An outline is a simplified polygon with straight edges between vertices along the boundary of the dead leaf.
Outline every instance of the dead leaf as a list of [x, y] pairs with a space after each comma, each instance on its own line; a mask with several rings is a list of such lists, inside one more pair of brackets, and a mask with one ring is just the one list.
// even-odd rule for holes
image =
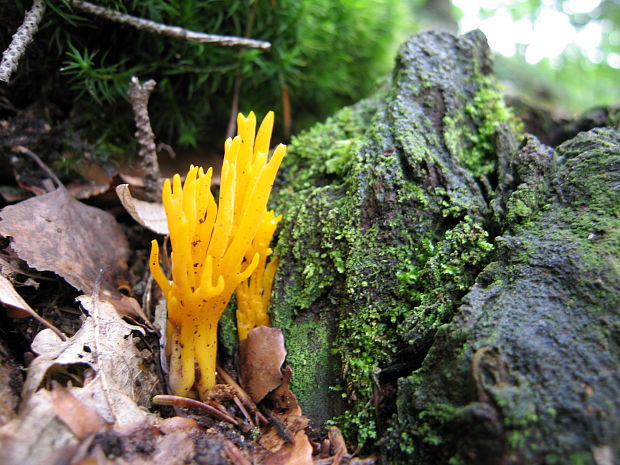
[[276, 452], [266, 457], [261, 463], [261, 465], [313, 465], [312, 454], [312, 446], [305, 432], [304, 431], [300, 431], [294, 434], [294, 441], [292, 445], [286, 444]]
[[116, 191], [121, 203], [134, 220], [144, 227], [159, 234], [168, 235], [168, 227], [166, 214], [163, 204], [143, 201], [135, 198], [131, 195], [128, 184], [121, 184], [116, 187]]
[[6, 202], [10, 203], [20, 201], [29, 198], [32, 194], [24, 189], [18, 187], [8, 186], [0, 186], [0, 195]]
[[[103, 270], [100, 293], [102, 297], [115, 303], [123, 303], [122, 294], [117, 290], [119, 279], [127, 270], [128, 247], [126, 238], [121, 228], [112, 216], [102, 210], [82, 204], [69, 195], [65, 189], [59, 188], [52, 192], [5, 207], [0, 213], [0, 235], [13, 237], [11, 248], [32, 267], [41, 271], [51, 271], [61, 276], [76, 289], [91, 294], [101, 270]], [[132, 307], [119, 305], [119, 311], [131, 316], [146, 319], [139, 306]]]
[[36, 313], [21, 297], [14, 288], [11, 282], [0, 273], [0, 302], [6, 306], [9, 307], [7, 313], [11, 318], [24, 318], [36, 315]]
[[9, 317], [16, 318], [22, 318], [30, 316], [34, 318], [42, 324], [53, 331], [62, 339], [66, 339], [66, 336], [57, 328], [51, 323], [36, 313], [36, 311], [31, 308], [15, 290], [10, 281], [1, 274], [0, 275], [0, 302], [10, 309], [8, 313]]
[[142, 328], [125, 323], [110, 303], [100, 300], [94, 301], [88, 296], [80, 296], [79, 300], [89, 315], [76, 334], [66, 341], [60, 341], [56, 335], [47, 330], [40, 332], [35, 338], [32, 344], [32, 350], [39, 355], [30, 365], [22, 396], [25, 401], [50, 380], [62, 368], [84, 373], [87, 366], [97, 375], [82, 387], [76, 387], [77, 381], [69, 390], [80, 399], [88, 399], [88, 404], [96, 410], [106, 421], [118, 424], [133, 423], [145, 413], [137, 405], [148, 406], [157, 384], [156, 376], [145, 368], [141, 354], [135, 346], [133, 333], [143, 333]]
[[106, 170], [96, 163], [89, 163], [83, 160], [77, 166], [77, 170], [83, 179], [76, 180], [66, 187], [69, 192], [74, 198], [81, 199], [86, 199], [107, 192], [110, 188], [112, 181], [112, 177]]
[[[175, 429], [162, 427], [168, 420], [163, 420], [159, 424], [148, 422], [114, 429], [97, 437], [97, 445], [85, 454], [73, 458], [70, 463], [88, 465], [182, 465], [191, 464], [216, 464], [229, 463], [223, 458], [227, 451], [228, 441], [222, 437], [214, 434], [205, 433], [194, 421], [191, 429], [184, 425]], [[237, 465], [244, 465], [243, 462], [231, 462]]]
[[54, 414], [51, 393], [46, 390], [41, 390], [27, 402], [22, 404], [17, 417], [0, 428], [0, 449], [2, 453], [2, 463], [28, 465], [53, 464], [63, 448], [78, 445], [78, 440], [64, 423]]
[[104, 419], [93, 409], [75, 396], [66, 388], [62, 385], [56, 384], [52, 390], [52, 400], [55, 414], [64, 422], [78, 439], [83, 439], [94, 433], [104, 430], [108, 425]]
[[261, 326], [251, 331], [246, 339], [240, 343], [239, 351], [240, 357], [239, 367], [240, 375], [240, 384], [255, 402], [259, 403], [267, 394], [277, 388], [282, 382], [282, 377], [281, 367], [286, 357], [286, 350], [284, 346], [284, 337], [280, 329]]
[[287, 366], [282, 371], [283, 378], [281, 384], [274, 391], [270, 393], [268, 398], [273, 402], [274, 410], [288, 413], [286, 414], [300, 415], [303, 413], [296, 397], [290, 388], [290, 384], [292, 377], [292, 369]]
[[259, 445], [263, 448], [256, 455], [257, 461], [262, 465], [308, 465], [313, 464], [312, 456], [313, 448], [304, 430], [308, 425], [309, 420], [305, 417], [296, 415], [281, 415], [280, 418], [288, 430], [292, 435], [292, 440], [288, 443], [277, 430], [275, 426], [262, 435], [259, 441]]

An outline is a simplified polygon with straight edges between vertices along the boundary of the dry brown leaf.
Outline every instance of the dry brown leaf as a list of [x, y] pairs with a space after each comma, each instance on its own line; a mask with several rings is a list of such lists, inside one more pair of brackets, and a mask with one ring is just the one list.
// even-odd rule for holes
[[10, 281], [1, 274], [0, 275], [0, 302], [9, 308], [8, 316], [12, 318], [24, 318], [37, 315], [35, 311], [29, 306], [17, 292]]
[[73, 445], [77, 445], [78, 441], [70, 430], [60, 420], [54, 413], [50, 392], [46, 390], [41, 390], [26, 403], [22, 403], [17, 417], [0, 428], [0, 449], [2, 453], [2, 463], [26, 465], [38, 465], [46, 463], [56, 463], [55, 459], [59, 453], [59, 449]]
[[121, 203], [134, 220], [144, 227], [159, 234], [168, 235], [168, 227], [166, 214], [163, 204], [143, 201], [135, 198], [131, 195], [128, 184], [121, 184], [116, 187], [116, 191]]
[[282, 371], [283, 378], [281, 384], [274, 391], [270, 393], [268, 398], [273, 402], [274, 410], [294, 415], [301, 415], [302, 411], [300, 406], [296, 397], [290, 388], [290, 384], [292, 377], [292, 369], [287, 366]]
[[30, 365], [22, 396], [25, 401], [47, 382], [48, 378], [60, 368], [79, 368], [82, 373], [85, 367], [91, 368], [96, 374], [95, 378], [81, 388], [77, 387], [67, 388], [80, 399], [87, 399], [89, 406], [93, 407], [106, 421], [118, 424], [132, 423], [144, 413], [137, 405], [149, 406], [157, 381], [156, 376], [144, 366], [143, 359], [134, 342], [133, 333], [143, 333], [142, 328], [125, 323], [110, 303], [100, 300], [94, 301], [89, 295], [78, 298], [88, 315], [81, 327], [75, 335], [66, 341], [62, 341], [49, 330], [42, 331], [35, 338], [32, 344], [32, 350], [39, 355]]
[[239, 351], [240, 357], [239, 367], [240, 375], [240, 384], [255, 402], [259, 403], [267, 394], [281, 385], [283, 377], [281, 367], [286, 357], [286, 350], [284, 346], [284, 337], [280, 329], [261, 326], [251, 331], [246, 339], [240, 343]]
[[13, 318], [21, 318], [31, 316], [48, 328], [52, 330], [62, 339], [66, 339], [66, 336], [57, 328], [51, 323], [36, 313], [36, 311], [31, 308], [15, 290], [10, 281], [1, 274], [0, 275], [0, 302], [14, 311], [7, 314]]
[[[51, 271], [61, 276], [74, 287], [86, 293], [92, 293], [99, 275], [102, 275], [100, 291], [102, 297], [116, 304], [121, 304], [123, 295], [117, 289], [120, 277], [127, 271], [128, 244], [122, 229], [111, 215], [104, 211], [81, 203], [70, 196], [63, 187], [52, 192], [5, 207], [0, 213], [0, 235], [13, 237], [11, 248], [33, 268], [42, 271]], [[119, 312], [134, 312], [127, 315], [146, 319], [139, 306], [119, 305]]]
[[77, 169], [82, 178], [72, 182], [71, 184], [67, 185], [67, 189], [74, 198], [81, 199], [86, 199], [107, 192], [110, 188], [112, 181], [112, 177], [106, 170], [96, 163], [88, 163], [83, 160], [78, 164]]
[[312, 446], [304, 430], [308, 425], [308, 419], [302, 416], [294, 415], [283, 415], [279, 417], [286, 427], [292, 438], [291, 442], [287, 442], [278, 431], [278, 427], [274, 426], [261, 436], [258, 444], [263, 448], [256, 454], [257, 462], [263, 465], [309, 465], [313, 463], [312, 454], [313, 451]]
[[97, 412], [84, 402], [76, 397], [66, 388], [62, 385], [56, 384], [51, 391], [54, 411], [58, 418], [64, 422], [78, 439], [83, 439], [96, 432], [105, 430], [108, 424]]
[[312, 453], [313, 451], [312, 446], [305, 432], [303, 431], [298, 431], [294, 436], [293, 444], [286, 444], [276, 452], [266, 457], [261, 463], [261, 465], [313, 465]]
[[[98, 438], [97, 445], [85, 454], [73, 458], [74, 465], [82, 464], [109, 465], [175, 465], [198, 464], [217, 464], [228, 463], [224, 459], [228, 442], [222, 437], [206, 433], [193, 421], [193, 425], [183, 424], [179, 428], [163, 427], [169, 420], [163, 420], [159, 424], [150, 422], [113, 429], [105, 435]], [[243, 462], [231, 462], [237, 465], [243, 465]], [[109, 453], [111, 448], [113, 453]], [[108, 453], [106, 457], [106, 448]]]

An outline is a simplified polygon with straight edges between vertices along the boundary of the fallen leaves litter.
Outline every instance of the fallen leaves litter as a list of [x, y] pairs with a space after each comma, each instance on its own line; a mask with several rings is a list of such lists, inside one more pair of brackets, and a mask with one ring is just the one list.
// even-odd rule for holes
[[86, 205], [76, 200], [63, 188], [58, 188], [52, 192], [5, 207], [0, 213], [0, 235], [12, 237], [11, 247], [21, 259], [27, 262], [29, 266], [41, 271], [51, 271], [62, 277], [75, 288], [88, 294], [92, 293], [96, 282], [101, 281], [100, 292], [102, 297], [113, 303], [119, 312], [124, 315], [146, 319], [139, 305], [118, 291], [120, 279], [127, 269], [127, 260], [129, 252], [126, 238], [114, 217], [100, 209]]
[[[313, 449], [304, 429], [308, 426], [308, 418], [296, 415], [283, 415], [274, 422], [274, 426], [260, 437], [259, 444], [263, 450], [258, 451], [255, 458], [262, 465], [313, 465], [312, 455]], [[285, 428], [285, 434], [282, 428]]]
[[17, 408], [19, 404], [19, 398], [16, 391], [16, 382], [19, 382], [21, 374], [20, 369], [11, 359], [4, 341], [0, 340], [0, 427], [5, 424], [16, 416]]
[[290, 388], [290, 384], [292, 377], [292, 370], [289, 366], [282, 369], [282, 383], [273, 391], [269, 395], [269, 399], [273, 404], [275, 409], [279, 411], [289, 413], [287, 414], [301, 415], [302, 411], [300, 406], [296, 397]]
[[95, 300], [89, 296], [82, 296], [78, 298], [88, 315], [75, 335], [66, 341], [61, 341], [55, 334], [48, 330], [41, 331], [35, 338], [32, 344], [32, 350], [39, 355], [30, 364], [22, 395], [24, 402], [39, 389], [49, 383], [63, 369], [71, 374], [65, 377], [75, 378], [74, 384], [83, 384], [79, 393], [72, 391], [79, 398], [85, 395], [89, 404], [107, 421], [118, 424], [133, 423], [143, 412], [136, 405], [149, 406], [158, 379], [145, 367], [142, 355], [135, 346], [133, 334], [143, 334], [144, 330], [140, 327], [128, 324], [121, 318], [110, 303], [100, 300]]
[[[82, 438], [108, 423], [119, 427], [141, 421], [152, 420], [153, 416], [146, 411], [157, 384], [156, 376], [145, 367], [143, 357], [134, 344], [134, 334], [143, 333], [142, 328], [127, 324], [110, 303], [87, 296], [78, 298], [87, 314], [81, 327], [72, 338], [62, 341], [52, 330], [46, 329], [38, 334], [32, 344], [32, 350], [39, 355], [30, 364], [22, 392], [22, 402], [17, 417], [0, 428], [0, 448], [9, 463], [31, 464], [52, 463], [50, 454], [61, 452], [62, 447], [77, 446]], [[65, 387], [59, 387], [56, 382], [64, 382]], [[81, 415], [82, 419], [71, 419], [76, 415]]]

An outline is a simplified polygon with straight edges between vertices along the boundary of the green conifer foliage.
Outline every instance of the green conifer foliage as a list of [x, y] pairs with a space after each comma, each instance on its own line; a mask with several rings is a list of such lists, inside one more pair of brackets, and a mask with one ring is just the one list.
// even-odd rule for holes
[[[209, 0], [157, 0], [145, 1], [96, 0], [97, 5], [150, 20], [206, 33], [253, 38], [271, 42], [272, 50], [244, 49], [174, 40], [96, 17], [73, 8], [69, 0], [49, 0], [43, 23], [13, 79], [9, 90], [11, 98], [24, 105], [41, 98], [56, 104], [66, 112], [72, 111], [103, 150], [125, 150], [132, 141], [133, 121], [126, 93], [130, 76], [156, 80], [158, 84], [149, 104], [152, 122], [158, 140], [179, 147], [190, 147], [221, 140], [225, 131], [237, 85], [240, 111], [254, 110], [260, 115], [273, 108], [280, 118], [275, 127], [286, 134], [288, 127], [294, 131], [368, 94], [376, 85], [377, 79], [390, 69], [393, 55], [405, 28], [413, 31], [409, 4], [395, 0]], [[0, 16], [12, 19], [0, 26], [0, 46], [7, 44], [29, 2], [16, 0], [0, 5]]]

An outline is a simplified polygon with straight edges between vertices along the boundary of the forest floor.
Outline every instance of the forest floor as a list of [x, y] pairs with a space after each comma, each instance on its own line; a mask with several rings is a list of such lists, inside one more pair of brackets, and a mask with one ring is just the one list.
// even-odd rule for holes
[[[147, 267], [150, 240], [156, 238], [157, 223], [165, 222], [162, 207], [144, 202], [144, 183], [139, 168], [101, 166], [87, 151], [76, 153], [83, 141], [73, 141], [74, 153], [65, 153], [62, 159], [72, 164], [58, 179], [58, 159], [53, 157], [53, 148], [66, 133], [45, 123], [44, 112], [27, 110], [1, 122], [4, 154], [0, 179], [0, 286], [0, 446], [9, 463], [100, 464], [167, 464], [183, 463], [214, 464], [373, 464], [376, 458], [356, 459], [336, 427], [320, 430], [310, 427], [289, 387], [290, 369], [283, 365], [286, 355], [281, 331], [263, 327], [252, 332], [245, 345], [270, 346], [269, 357], [254, 356], [222, 358], [216, 386], [204, 401], [168, 395], [167, 378], [161, 355], [161, 310], [165, 305]], [[121, 204], [115, 188], [123, 183], [125, 201]], [[178, 172], [186, 171], [185, 159], [177, 161]], [[242, 388], [238, 376], [246, 372]], [[261, 353], [255, 346], [246, 353]], [[219, 163], [213, 156], [208, 162]]]

